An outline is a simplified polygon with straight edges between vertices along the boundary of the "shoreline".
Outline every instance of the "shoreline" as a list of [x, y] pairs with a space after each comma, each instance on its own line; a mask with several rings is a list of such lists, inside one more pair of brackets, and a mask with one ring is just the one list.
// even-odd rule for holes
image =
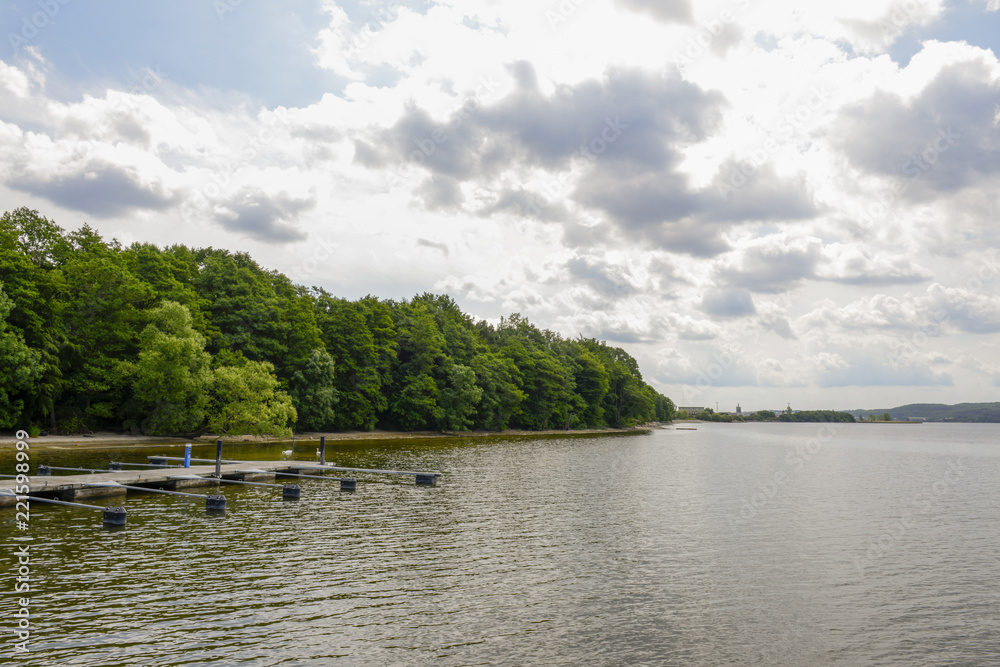
[[[320, 437], [326, 437], [327, 444], [363, 442], [389, 442], [399, 440], [451, 439], [464, 438], [529, 438], [582, 437], [596, 435], [637, 435], [649, 433], [658, 425], [622, 429], [545, 430], [541, 431], [506, 430], [501, 432], [475, 431], [442, 434], [434, 431], [419, 431], [409, 432], [387, 431], [309, 432], [298, 434], [288, 438], [280, 438], [264, 436], [238, 436], [222, 437], [224, 444], [268, 444], [288, 442], [319, 442]], [[208, 435], [187, 439], [169, 436], [136, 436], [106, 432], [100, 432], [89, 435], [71, 435], [37, 436], [28, 440], [30, 449], [95, 449], [122, 446], [148, 448], [189, 443], [200, 445], [213, 444], [220, 436]], [[13, 434], [0, 436], [0, 451], [14, 450], [17, 439]]]

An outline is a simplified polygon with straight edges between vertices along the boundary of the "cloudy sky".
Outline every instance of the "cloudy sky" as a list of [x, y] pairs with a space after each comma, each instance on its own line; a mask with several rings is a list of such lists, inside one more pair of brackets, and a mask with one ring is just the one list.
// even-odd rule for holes
[[1000, 0], [848, 0], [815, 4], [791, 0], [501, 0], [292, 0], [270, 3], [217, 0], [129, 3], [106, 0], [0, 0], [0, 211], [28, 205], [69, 229], [87, 223], [119, 241], [223, 247], [250, 252], [262, 265], [339, 295], [405, 298], [427, 291], [450, 294], [472, 316], [493, 321], [514, 311], [566, 336], [593, 336], [625, 348], [639, 360], [646, 379], [681, 405], [758, 408], [879, 408], [908, 403], [998, 400], [1000, 380]]

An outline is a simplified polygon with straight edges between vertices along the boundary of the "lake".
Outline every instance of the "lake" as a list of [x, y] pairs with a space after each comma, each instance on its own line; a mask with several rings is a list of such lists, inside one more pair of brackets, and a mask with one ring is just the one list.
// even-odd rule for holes
[[[154, 494], [129, 495], [125, 530], [102, 529], [99, 512], [33, 504], [29, 532], [15, 530], [13, 510], [0, 510], [4, 547], [0, 560], [13, 590], [16, 538], [31, 536], [32, 653], [15, 655], [14, 664], [61, 665], [578, 665], [820, 665], [984, 665], [1000, 663], [1000, 424], [704, 424], [693, 431], [657, 430], [647, 435], [529, 439], [495, 437], [330, 445], [327, 459], [341, 465], [445, 472], [436, 488], [416, 487], [410, 477], [358, 475], [358, 491], [344, 494], [333, 481], [301, 480], [302, 500], [282, 501], [279, 489], [225, 485], [226, 515], [208, 515], [200, 502]], [[106, 467], [108, 460], [141, 461], [148, 454], [177, 454], [165, 448], [51, 453], [32, 449], [32, 464]], [[278, 458], [282, 446], [226, 447], [226, 457]], [[297, 444], [303, 460], [314, 460], [315, 443]], [[8, 592], [4, 608], [11, 619], [16, 597]], [[214, 457], [214, 446], [196, 448], [195, 456]], [[3, 653], [12, 655], [9, 632]]]

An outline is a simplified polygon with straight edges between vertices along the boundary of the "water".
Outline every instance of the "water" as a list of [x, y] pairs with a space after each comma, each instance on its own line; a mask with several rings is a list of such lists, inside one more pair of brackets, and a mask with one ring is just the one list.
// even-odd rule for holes
[[[342, 465], [445, 471], [438, 488], [415, 487], [411, 479], [359, 475], [358, 492], [341, 494], [334, 482], [301, 480], [302, 501], [282, 502], [276, 489], [227, 486], [228, 512], [210, 517], [199, 502], [158, 495], [129, 496], [127, 529], [102, 530], [98, 512], [32, 505], [33, 637], [29, 656], [15, 655], [15, 665], [474, 665], [478, 664], [719, 665], [727, 664], [984, 665], [1000, 663], [1000, 437], [998, 425], [925, 425], [699, 424], [696, 431], [658, 431], [646, 436], [531, 439], [461, 439], [332, 446], [328, 458]], [[33, 463], [105, 467], [108, 459], [138, 460], [161, 449], [33, 454]], [[1, 567], [13, 583], [14, 512], [0, 509]], [[227, 449], [226, 456], [276, 458], [282, 447]], [[214, 447], [204, 447], [195, 456], [214, 456]], [[304, 459], [312, 458], [313, 447], [301, 445]], [[6, 595], [5, 611], [14, 609], [13, 594]]]

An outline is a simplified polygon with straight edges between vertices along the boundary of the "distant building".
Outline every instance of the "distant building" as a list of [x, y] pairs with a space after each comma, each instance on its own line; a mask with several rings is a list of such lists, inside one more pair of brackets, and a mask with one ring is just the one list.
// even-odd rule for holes
[[686, 407], [680, 406], [676, 408], [678, 412], [683, 410], [689, 414], [698, 414], [702, 412], [706, 408], [702, 407]]
[[740, 404], [737, 404], [736, 410], [736, 414], [739, 415], [743, 414], [742, 413], [742, 410]]

